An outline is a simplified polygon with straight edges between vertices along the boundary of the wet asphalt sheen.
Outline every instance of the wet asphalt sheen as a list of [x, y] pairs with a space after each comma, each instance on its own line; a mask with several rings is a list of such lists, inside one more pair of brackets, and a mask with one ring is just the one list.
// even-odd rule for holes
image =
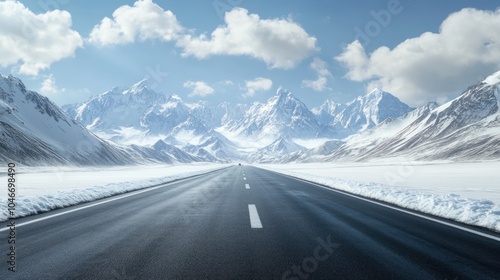
[[[234, 166], [228, 168], [157, 187], [150, 190], [118, 196], [16, 220], [16, 273], [8, 271], [8, 231], [0, 231], [0, 279], [280, 279], [500, 279], [500, 235], [485, 230], [463, 226], [493, 236], [497, 240], [337, 192], [312, 184], [251, 166]], [[8, 223], [1, 223], [2, 228], [6, 228]]]

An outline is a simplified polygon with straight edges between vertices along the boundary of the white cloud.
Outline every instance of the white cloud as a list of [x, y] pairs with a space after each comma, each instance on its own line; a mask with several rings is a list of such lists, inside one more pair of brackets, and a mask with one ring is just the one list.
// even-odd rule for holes
[[358, 41], [354, 41], [346, 47], [342, 54], [336, 57], [337, 61], [341, 62], [349, 69], [346, 77], [354, 81], [363, 81], [368, 82], [368, 91], [375, 87], [380, 87], [395, 94], [402, 100], [412, 105], [420, 105], [432, 100], [442, 100], [455, 96], [468, 86], [500, 68], [500, 9], [493, 11], [485, 11], [467, 8], [448, 16], [441, 25], [439, 33], [425, 33], [415, 38], [408, 39], [401, 43], [392, 50], [385, 46], [377, 49], [372, 53], [368, 55], [363, 47]]
[[71, 14], [65, 11], [56, 10], [40, 14], [35, 14], [18, 1], [4, 1], [0, 3], [0, 65], [4, 67], [21, 63], [19, 70], [20, 73], [34, 76], [38, 75], [39, 71], [45, 69], [49, 68], [51, 64], [64, 58], [69, 57], [74, 55], [76, 49], [83, 46], [83, 40], [77, 32], [71, 29], [72, 22], [71, 18]]
[[324, 76], [317, 76], [319, 77], [315, 80], [303, 80], [302, 83], [302, 87], [305, 87], [310, 88], [316, 91], [320, 92], [325, 90], [328, 89], [327, 84], [327, 78]]
[[120, 7], [113, 12], [113, 19], [106, 17], [100, 23], [94, 27], [89, 37], [89, 42], [98, 45], [111, 45], [132, 43], [138, 40], [143, 41], [153, 39], [158, 39], [164, 41], [172, 41], [176, 39], [179, 33], [183, 32], [184, 29], [178, 21], [175, 15], [169, 10], [166, 11], [151, 0], [139, 0], [134, 3], [133, 7], [126, 5]]
[[204, 34], [197, 36], [189, 33], [178, 21], [175, 15], [170, 10], [166, 11], [151, 0], [137, 0], [133, 6], [124, 5], [114, 11], [112, 19], [106, 17], [97, 25], [93, 29], [89, 36], [88, 41], [93, 44], [102, 46], [126, 44], [141, 41], [158, 39], [164, 41], [176, 41], [176, 45], [182, 49], [182, 56], [192, 56], [201, 59], [216, 55], [249, 56], [263, 61], [272, 68], [291, 69], [313, 52], [319, 49], [316, 45], [317, 39], [309, 34], [298, 24], [291, 19], [262, 19], [256, 14], [249, 14], [247, 10], [240, 8], [235, 8], [225, 14], [225, 25], [217, 28], [208, 36]]
[[256, 92], [261, 91], [267, 91], [271, 89], [273, 84], [272, 80], [265, 78], [259, 77], [253, 80], [249, 80], [245, 81], [246, 92], [245, 95], [250, 97], [255, 95]]
[[303, 80], [302, 83], [302, 87], [307, 87], [320, 92], [330, 88], [327, 87], [327, 81], [328, 83], [327, 77], [331, 76], [330, 72], [327, 68], [327, 63], [319, 58], [315, 58], [311, 64], [310, 63], [310, 68], [316, 72], [318, 76], [316, 80]]
[[186, 88], [190, 88], [193, 90], [189, 95], [190, 97], [199, 96], [206, 96], [214, 93], [214, 89], [204, 82], [202, 81], [186, 81], [183, 86]]
[[312, 53], [318, 49], [316, 45], [316, 38], [309, 35], [301, 26], [289, 19], [262, 19], [256, 14], [249, 14], [247, 10], [240, 8], [235, 8], [225, 14], [225, 25], [217, 28], [212, 32], [210, 38], [205, 35], [194, 37], [191, 35], [185, 35], [179, 38], [177, 45], [183, 48], [183, 56], [194, 56], [201, 59], [214, 55], [244, 55], [256, 58], [265, 62], [272, 68], [277, 68], [288, 69], [293, 67]]
[[318, 58], [314, 58], [313, 62], [310, 64], [310, 68], [317, 72], [319, 76], [329, 76], [332, 74], [328, 71], [327, 67], [327, 63], [324, 61]]
[[52, 74], [51, 74], [43, 81], [39, 92], [45, 95], [51, 95], [60, 93], [65, 91], [65, 89], [63, 88], [61, 89], [57, 87], [55, 80]]

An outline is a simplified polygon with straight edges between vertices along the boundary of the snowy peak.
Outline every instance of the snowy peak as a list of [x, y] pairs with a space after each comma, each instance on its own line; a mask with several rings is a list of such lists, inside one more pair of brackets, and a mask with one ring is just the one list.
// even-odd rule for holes
[[268, 100], [267, 105], [275, 110], [277, 110], [281, 109], [286, 106], [290, 107], [305, 106], [302, 102], [294, 97], [291, 92], [287, 90], [280, 87], [277, 91], [276, 95], [270, 99]]
[[281, 86], [277, 89], [276, 94], [277, 96], [284, 97], [291, 95], [292, 95], [291, 91], [290, 91], [286, 89]]
[[433, 110], [426, 121], [427, 124], [434, 123], [435, 125], [439, 124], [442, 129], [442, 133], [447, 133], [459, 129], [483, 119], [499, 112], [500, 100], [500, 84], [498, 80], [500, 72], [497, 72], [490, 76], [483, 81], [476, 84], [470, 87], [460, 96], [452, 100]]
[[27, 90], [23, 83], [18, 78], [0, 76], [0, 142], [7, 145], [0, 145], [0, 159], [5, 159], [6, 156], [13, 157], [12, 159], [24, 164], [64, 164], [68, 163], [77, 164], [102, 164], [131, 163], [135, 161], [123, 150], [103, 141], [69, 118], [63, 111], [47, 98], [33, 91]]
[[499, 71], [477, 84], [470, 87], [458, 97], [440, 106], [434, 103], [430, 103], [426, 106], [417, 109], [401, 118], [383, 124], [361, 134], [356, 135], [348, 139], [347, 143], [330, 157], [356, 160], [386, 157], [402, 156], [419, 160], [448, 159], [462, 160], [479, 159], [498, 159], [500, 144], [500, 102]]
[[14, 101], [15, 95], [24, 96], [28, 93], [25, 86], [22, 82], [22, 81], [12, 75], [6, 76], [0, 74], [0, 100], [1, 100], [8, 103], [13, 103]]
[[165, 103], [167, 99], [165, 95], [157, 93], [149, 88], [147, 80], [143, 80], [125, 89], [114, 88], [104, 93], [94, 97], [77, 108], [73, 110], [70, 108], [65, 108], [68, 113], [74, 112], [77, 115], [72, 115], [72, 117], [86, 127], [103, 136], [113, 134], [118, 130], [131, 127], [135, 129], [142, 130], [147, 128], [142, 119], [146, 113], [151, 111], [155, 104], [161, 104]]
[[318, 121], [321, 125], [326, 126], [330, 125], [333, 121], [336, 115], [340, 113], [346, 106], [342, 104], [333, 102], [329, 99], [328, 99], [319, 107], [314, 108], [311, 110], [318, 120]]
[[343, 108], [344, 106], [343, 104], [337, 103], [329, 99], [327, 99], [320, 107], [314, 108], [313, 107], [312, 111], [315, 115], [319, 115], [324, 112], [325, 113], [332, 115], [333, 115], [339, 111], [339, 108]]
[[388, 105], [396, 105], [410, 108], [405, 104], [401, 102], [398, 98], [391, 94], [385, 91], [376, 88], [364, 96], [360, 96], [354, 100], [348, 103], [347, 106], [356, 105], [360, 105], [364, 108], [368, 108], [374, 111], [378, 111], [378, 109], [388, 109], [386, 108], [380, 108], [380, 106]]
[[[32, 91], [27, 90], [25, 86], [21, 80], [11, 75], [7, 77], [0, 75], [0, 107], [4, 110], [14, 111], [19, 118], [23, 118], [23, 125], [29, 126], [30, 124], [38, 128], [35, 130], [44, 129], [36, 126], [46, 124], [42, 121], [50, 122], [51, 120], [58, 122], [61, 120], [67, 122], [68, 127], [72, 125], [67, 121], [67, 117], [62, 110], [46, 97]], [[32, 114], [29, 116], [24, 115], [28, 112]]]
[[366, 95], [360, 96], [351, 101], [346, 104], [339, 104], [328, 100], [319, 107], [313, 109], [312, 111], [321, 125], [325, 127], [331, 127], [335, 137], [341, 139], [376, 126], [385, 120], [398, 118], [414, 110], [391, 94], [376, 88]]
[[489, 76], [484, 80], [481, 82], [486, 86], [490, 86], [499, 85], [500, 83], [500, 71], [498, 71]]
[[303, 102], [293, 96], [292, 93], [282, 88], [279, 88], [276, 95], [272, 97], [264, 104], [256, 103], [246, 113], [242, 121], [234, 124], [229, 130], [237, 132], [240, 136], [245, 137], [251, 136], [257, 139], [270, 139], [274, 141], [281, 135], [286, 135], [292, 137], [316, 137], [321, 129], [319, 123], [314, 115]]
[[[387, 107], [396, 105], [409, 108], [406, 104], [402, 103], [399, 99], [390, 93], [381, 90], [376, 88], [364, 96], [357, 97], [357, 101], [362, 104], [365, 108], [369, 108], [374, 110], [383, 109], [389, 109]], [[383, 106], [388, 106], [384, 108]]]
[[413, 109], [401, 101], [396, 97], [389, 93], [378, 89], [375, 89], [364, 96], [360, 96], [352, 101], [346, 104], [346, 107], [339, 114], [335, 116], [333, 123], [337, 128], [339, 130], [344, 130], [346, 135], [347, 135], [357, 132], [364, 131], [377, 125], [389, 118], [398, 118], [413, 110]]
[[303, 150], [306, 148], [304, 147], [299, 145], [292, 141], [290, 138], [286, 137], [281, 137], [275, 141], [271, 144], [263, 149], [265, 151], [270, 154], [277, 155], [283, 155], [298, 151]]
[[184, 122], [175, 127], [172, 131], [171, 135], [174, 135], [180, 133], [186, 133], [186, 131], [192, 132], [192, 136], [203, 134], [207, 132], [208, 130], [204, 123], [200, 120], [194, 117], [188, 117]]
[[385, 95], [391, 95], [391, 94], [378, 88], [374, 88], [372, 91], [367, 94], [366, 95], [366, 96], [371, 97], [377, 98], [381, 97]]
[[122, 93], [123, 94], [137, 94], [153, 91], [150, 89], [149, 82], [147, 79], [143, 79], [130, 87], [129, 89], [125, 89]]
[[267, 146], [258, 150], [256, 153], [250, 156], [250, 160], [254, 162], [275, 162], [282, 157], [283, 157], [292, 153], [305, 150], [306, 148], [302, 146], [297, 144], [290, 138], [286, 136], [282, 136], [275, 140], [274, 142]]
[[299, 100], [293, 96], [292, 92], [291, 92], [286, 89], [280, 87], [277, 91], [275, 97], [270, 99], [271, 100], [267, 101], [275, 106], [275, 108], [293, 104], [293, 106], [300, 106], [304, 104]]
[[183, 103], [183, 101], [181, 97], [175, 94], [173, 94], [169, 96], [168, 101], [170, 103], [176, 104]]

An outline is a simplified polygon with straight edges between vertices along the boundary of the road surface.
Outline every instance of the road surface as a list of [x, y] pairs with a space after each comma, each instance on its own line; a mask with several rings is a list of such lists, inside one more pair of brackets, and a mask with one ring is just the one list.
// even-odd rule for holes
[[377, 204], [306, 182], [250, 166], [235, 166], [217, 171], [153, 188], [16, 220], [16, 273], [7, 270], [7, 223], [2, 223], [0, 279], [332, 279], [498, 279], [500, 275], [500, 235], [471, 227], [463, 227], [487, 235], [481, 235]]

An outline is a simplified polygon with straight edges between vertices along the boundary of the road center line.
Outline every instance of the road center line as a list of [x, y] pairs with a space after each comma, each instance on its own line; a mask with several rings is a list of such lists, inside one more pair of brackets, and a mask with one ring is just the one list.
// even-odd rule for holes
[[245, 184], [245, 188], [248, 189], [250, 189], [250, 185], [249, 184]]
[[256, 206], [253, 204], [249, 204], [248, 206], [250, 219], [251, 227], [252, 228], [263, 228], [262, 224], [259, 217]]
[[242, 179], [247, 180], [247, 178], [245, 177]]

